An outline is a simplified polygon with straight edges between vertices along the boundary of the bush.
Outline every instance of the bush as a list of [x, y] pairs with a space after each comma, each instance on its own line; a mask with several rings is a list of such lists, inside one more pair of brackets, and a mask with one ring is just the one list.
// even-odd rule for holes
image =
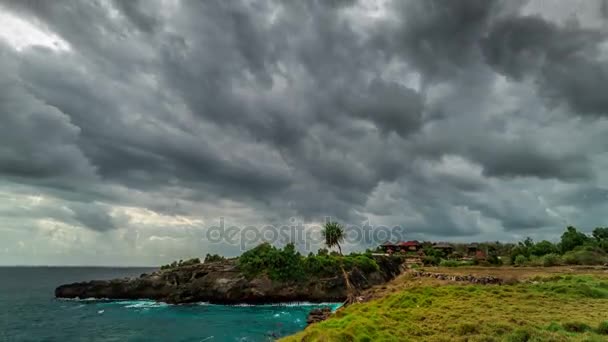
[[439, 257], [433, 256], [426, 256], [424, 257], [423, 257], [422, 261], [425, 266], [436, 266], [440, 264], [441, 260]]
[[244, 274], [250, 278], [262, 273], [267, 273], [271, 279], [284, 281], [293, 280], [299, 280], [311, 276], [322, 277], [340, 275], [342, 266], [347, 272], [355, 268], [360, 270], [364, 273], [371, 273], [379, 270], [379, 266], [371, 256], [366, 254], [353, 254], [345, 256], [328, 254], [321, 250], [319, 255], [310, 254], [306, 257], [302, 257], [295, 249], [294, 244], [289, 244], [283, 249], [277, 248], [267, 243], [264, 243], [244, 253], [239, 259], [238, 263], [239, 267]]
[[563, 255], [563, 263], [570, 265], [600, 265], [605, 264], [607, 260], [606, 253], [601, 250], [590, 247], [580, 247], [568, 252]]
[[248, 278], [266, 272], [271, 279], [276, 280], [296, 280], [304, 277], [303, 267], [300, 254], [295, 251], [295, 246], [291, 244], [286, 245], [284, 249], [276, 248], [268, 243], [264, 243], [242, 254], [239, 258], [238, 265], [241, 270]]
[[207, 254], [204, 259], [204, 263], [213, 262], [224, 261], [225, 259], [224, 257], [217, 254]]
[[590, 326], [584, 323], [578, 322], [569, 322], [562, 324], [563, 327], [566, 331], [571, 332], [579, 333], [591, 330]]
[[188, 266], [197, 264], [201, 263], [199, 258], [191, 258], [193, 259], [185, 260], [173, 261], [171, 264], [163, 265], [159, 268], [162, 270], [170, 269], [183, 266]]
[[514, 260], [514, 265], [518, 266], [522, 266], [526, 264], [528, 260], [525, 256], [520, 254], [521, 255], [517, 255]]
[[554, 332], [558, 332], [563, 330], [563, 328], [560, 324], [555, 322], [551, 322], [547, 328], [548, 331]]
[[599, 334], [608, 335], [608, 321], [604, 321], [602, 322], [601, 322], [596, 330], [597, 333]]
[[473, 262], [462, 261], [454, 260], [449, 260], [443, 259], [439, 264], [439, 266], [446, 267], [452, 267], [469, 266], [473, 265]]
[[542, 266], [547, 267], [555, 266], [561, 264], [561, 258], [558, 254], [552, 253], [548, 254], [547, 254], [542, 257]]
[[530, 255], [527, 262], [526, 261], [525, 265], [530, 266], [542, 266], [543, 264], [543, 258], [535, 255]]

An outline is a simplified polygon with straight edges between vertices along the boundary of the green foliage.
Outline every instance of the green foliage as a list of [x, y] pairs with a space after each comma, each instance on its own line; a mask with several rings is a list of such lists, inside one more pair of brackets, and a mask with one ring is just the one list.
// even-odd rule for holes
[[317, 253], [319, 255], [325, 256], [329, 255], [329, 250], [325, 248], [320, 248]]
[[515, 257], [513, 264], [517, 266], [522, 266], [526, 264], [528, 260], [526, 257], [526, 256], [520, 254]]
[[608, 227], [598, 227], [593, 230], [592, 235], [595, 239], [599, 241], [604, 240], [608, 240]]
[[343, 265], [345, 270], [349, 271], [356, 268], [365, 273], [370, 273], [379, 270], [379, 266], [371, 256], [370, 254], [353, 254], [345, 256], [327, 254], [327, 250], [319, 250], [319, 255], [310, 254], [306, 257], [302, 257], [295, 249], [294, 244], [287, 244], [284, 249], [277, 248], [267, 243], [264, 243], [244, 253], [239, 259], [238, 263], [239, 267], [244, 274], [249, 277], [253, 277], [262, 273], [267, 273], [271, 279], [284, 281], [295, 280], [300, 280], [309, 277], [327, 277], [341, 275], [341, 265]]
[[329, 249], [335, 246], [339, 248], [339, 254], [342, 254], [340, 243], [344, 241], [345, 235], [344, 227], [340, 223], [330, 221], [325, 224], [321, 232], [326, 244]]
[[558, 251], [557, 246], [549, 241], [545, 240], [542, 241], [537, 243], [533, 245], [530, 249], [530, 253], [531, 255], [542, 256], [553, 253], [557, 253]]
[[[510, 264], [518, 266], [526, 265], [535, 266], [552, 266], [564, 264], [575, 265], [597, 265], [602, 264], [608, 261], [608, 228], [597, 227], [593, 232], [593, 238], [577, 230], [575, 227], [569, 226], [562, 235], [560, 243], [556, 244], [546, 240], [535, 243], [531, 238], [527, 238], [511, 248], [509, 255]], [[487, 259], [490, 261], [490, 254]]]
[[440, 264], [441, 260], [441, 258], [436, 256], [426, 256], [422, 258], [422, 261], [425, 266], [436, 266]]
[[608, 321], [604, 321], [599, 324], [597, 329], [596, 330], [597, 333], [600, 334], [604, 335], [608, 335]]
[[547, 267], [556, 266], [561, 264], [561, 256], [555, 253], [551, 253], [543, 256], [541, 260], [542, 260], [542, 266]]
[[170, 264], [164, 265], [163, 265], [159, 268], [162, 270], [172, 269], [177, 267], [194, 265], [196, 264], [200, 264], [200, 259], [198, 258], [191, 258], [193, 259], [183, 260], [175, 261]]
[[301, 260], [301, 255], [295, 250], [295, 246], [291, 243], [286, 245], [283, 249], [277, 248], [268, 243], [263, 243], [239, 256], [238, 265], [242, 272], [247, 276], [252, 277], [261, 273], [266, 272], [271, 279], [276, 280], [294, 280], [301, 279], [305, 276]]
[[449, 260], [443, 259], [439, 264], [439, 266], [446, 267], [453, 267], [470, 266], [474, 263], [471, 262], [454, 260]]
[[560, 244], [562, 253], [565, 253], [569, 251], [573, 250], [577, 247], [582, 246], [586, 243], [591, 239], [585, 234], [578, 231], [575, 227], [569, 226], [566, 230], [562, 235]]
[[567, 322], [562, 324], [564, 330], [569, 331], [567, 332], [579, 333], [591, 330], [590, 326], [584, 323], [578, 322]]
[[607, 262], [608, 258], [603, 250], [589, 246], [581, 246], [577, 248], [568, 252], [563, 255], [563, 263], [570, 265], [601, 265]]
[[225, 260], [225, 257], [222, 256], [217, 254], [211, 254], [207, 253], [204, 259], [204, 263], [214, 262], [223, 261]]
[[533, 331], [532, 333], [530, 329], [521, 329], [521, 328], [514, 331], [506, 337], [505, 341], [510, 342], [525, 342], [530, 341], [533, 335]]

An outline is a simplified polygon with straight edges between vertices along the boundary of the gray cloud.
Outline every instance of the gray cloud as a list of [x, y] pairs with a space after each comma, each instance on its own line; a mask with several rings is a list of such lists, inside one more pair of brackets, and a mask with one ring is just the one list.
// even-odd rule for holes
[[509, 18], [499, 22], [493, 27], [484, 42], [484, 51], [489, 64], [501, 72], [516, 79], [530, 77], [538, 81], [539, 93], [555, 102], [565, 101], [577, 114], [606, 115], [608, 111], [608, 102], [601, 89], [608, 79], [607, 56], [602, 56], [599, 51], [599, 45], [608, 40], [608, 33], [582, 28], [576, 23], [562, 28], [541, 18], [531, 17]]
[[[587, 25], [583, 16], [578, 24], [559, 22], [546, 13], [528, 14], [524, 1], [389, 1], [383, 4], [367, 1], [208, 1], [202, 2], [82, 1], [5, 1], [0, 4], [5, 11], [66, 42], [68, 50], [32, 45], [19, 50], [0, 39], [0, 116], [0, 173], [6, 178], [0, 189], [10, 201], [0, 212], [11, 232], [6, 241], [17, 241], [26, 222], [57, 239], [89, 241], [91, 232], [106, 238], [104, 246], [122, 246], [126, 258], [157, 260], [196, 250], [182, 228], [197, 229], [223, 215], [238, 224], [281, 223], [294, 216], [313, 223], [329, 216], [357, 224], [369, 219], [388, 226], [401, 225], [418, 239], [513, 239], [525, 234], [549, 238], [561, 230], [564, 222], [601, 225], [602, 195], [608, 184], [600, 172], [608, 162], [605, 155], [608, 105], [602, 92], [607, 83], [605, 31]], [[82, 253], [66, 242], [65, 253]], [[25, 193], [45, 199], [31, 203]], [[27, 207], [28, 220], [18, 205]]]

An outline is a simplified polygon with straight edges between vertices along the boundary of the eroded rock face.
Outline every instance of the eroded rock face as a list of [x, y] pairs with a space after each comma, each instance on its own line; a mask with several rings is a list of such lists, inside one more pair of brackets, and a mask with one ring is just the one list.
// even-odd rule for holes
[[[185, 266], [142, 275], [138, 278], [129, 278], [104, 281], [92, 281], [76, 283], [59, 286], [55, 291], [55, 296], [61, 298], [98, 298], [121, 299], [150, 299], [172, 303], [209, 302], [219, 304], [227, 304], [246, 303], [253, 304], [306, 301], [311, 302], [338, 302], [346, 300], [346, 288], [342, 274], [327, 278], [312, 278], [297, 282], [287, 282], [273, 281], [264, 275], [249, 279], [240, 272], [234, 260]], [[376, 260], [381, 270], [367, 274], [355, 269], [350, 275], [350, 280], [360, 290], [389, 281], [401, 272], [401, 263], [397, 260], [389, 258], [380, 258]]]

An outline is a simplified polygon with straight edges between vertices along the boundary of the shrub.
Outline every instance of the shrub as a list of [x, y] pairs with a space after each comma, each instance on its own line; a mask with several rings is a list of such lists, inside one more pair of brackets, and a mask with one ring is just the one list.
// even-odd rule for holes
[[441, 260], [439, 257], [433, 256], [424, 256], [422, 260], [424, 265], [427, 266], [436, 266], [440, 264]]
[[527, 262], [525, 264], [529, 266], [542, 266], [543, 264], [543, 258], [535, 255], [530, 255]]
[[561, 264], [561, 259], [559, 255], [554, 253], [549, 253], [551, 254], [547, 254], [542, 257], [542, 266], [546, 267], [555, 266]]
[[186, 266], [198, 264], [200, 263], [200, 259], [198, 258], [191, 258], [193, 259], [183, 260], [175, 261], [170, 264], [164, 265], [163, 265], [159, 268], [162, 270], [170, 269], [182, 266]]
[[547, 327], [548, 332], [549, 331], [554, 332], [562, 331], [563, 329], [563, 328], [559, 323], [553, 322]]
[[449, 260], [443, 259], [442, 261], [441, 259], [439, 266], [446, 267], [457, 267], [461, 264], [458, 261], [454, 260]]
[[608, 335], [608, 321], [604, 321], [602, 322], [601, 322], [596, 330], [597, 333], [599, 334]]
[[443, 259], [439, 264], [439, 266], [446, 267], [452, 267], [469, 266], [473, 264], [472, 262], [461, 261], [455, 260], [449, 260]]
[[581, 333], [592, 329], [590, 326], [584, 323], [578, 322], [567, 322], [562, 325], [565, 330], [569, 332]]
[[589, 247], [581, 247], [574, 250], [568, 252], [563, 255], [563, 263], [570, 265], [600, 265], [606, 263], [607, 259], [606, 254], [602, 250]]
[[520, 254], [521, 255], [517, 255], [514, 260], [514, 265], [518, 266], [522, 266], [526, 264], [528, 260], [525, 256]]
[[224, 257], [217, 254], [207, 254], [204, 259], [204, 263], [212, 262], [216, 262], [225, 260], [225, 258]]
[[239, 257], [238, 266], [246, 276], [251, 277], [266, 272], [271, 279], [276, 280], [293, 280], [300, 279], [304, 277], [303, 267], [300, 254], [296, 252], [293, 244], [287, 244], [284, 249], [276, 248], [268, 243], [264, 243], [244, 253]]

